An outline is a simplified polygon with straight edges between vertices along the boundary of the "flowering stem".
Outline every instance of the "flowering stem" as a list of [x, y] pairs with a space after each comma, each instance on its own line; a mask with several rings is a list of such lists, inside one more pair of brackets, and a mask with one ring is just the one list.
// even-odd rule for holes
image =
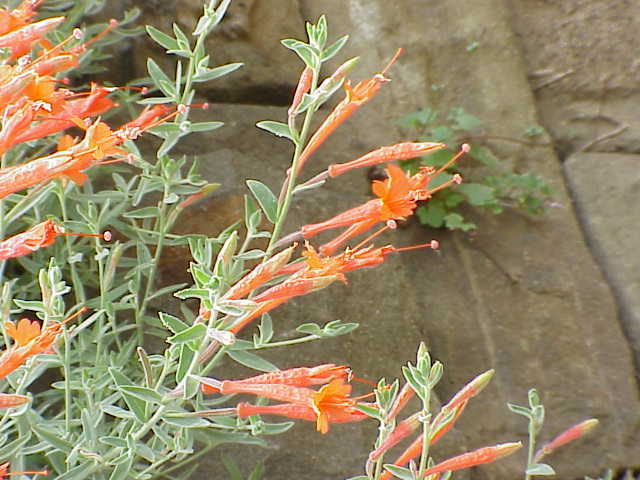
[[[271, 255], [275, 247], [288, 213], [291, 203], [293, 190], [295, 186], [296, 172], [298, 167], [299, 159], [309, 133], [310, 123], [317, 108], [312, 104], [307, 111], [295, 149], [291, 166], [286, 180], [287, 184], [286, 192], [282, 204], [278, 204], [278, 217], [273, 230], [263, 261], [266, 261]], [[314, 70], [313, 75], [312, 86], [310, 91], [313, 92], [317, 86], [318, 76], [318, 72]]]
[[[64, 380], [65, 390], [64, 394], [65, 398], [65, 430], [69, 436], [72, 433], [71, 426], [72, 415], [71, 410], [72, 403], [71, 394], [71, 376], [70, 367], [71, 363], [70, 354], [70, 340], [65, 329], [63, 332], [64, 346], [65, 350], [64, 355], [64, 372], [65, 382]], [[98, 342], [99, 345], [102, 342]]]
[[[71, 279], [73, 286], [73, 292], [76, 298], [76, 304], [80, 304], [82, 305], [86, 304], [86, 297], [83, 284], [78, 274], [76, 267], [75, 262], [69, 262], [71, 275]], [[55, 190], [56, 196], [57, 196], [61, 207], [62, 219], [65, 224], [68, 220], [66, 204], [65, 187], [58, 180]], [[72, 251], [71, 244], [71, 237], [65, 235], [64, 239], [67, 253]]]
[[422, 478], [427, 465], [427, 461], [429, 456], [430, 438], [431, 434], [430, 427], [430, 421], [429, 408], [431, 389], [432, 388], [428, 387], [425, 390], [425, 394], [423, 400], [423, 413], [424, 417], [423, 422], [423, 429], [422, 436], [423, 436], [421, 457], [420, 462], [418, 478]]

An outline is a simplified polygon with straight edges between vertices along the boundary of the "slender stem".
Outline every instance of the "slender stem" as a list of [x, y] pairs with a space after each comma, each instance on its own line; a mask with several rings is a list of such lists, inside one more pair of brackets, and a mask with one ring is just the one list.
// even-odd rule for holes
[[269, 348], [273, 348], [292, 345], [303, 343], [323, 338], [315, 335], [308, 335], [308, 336], [296, 338], [296, 339], [282, 341], [276, 342], [272, 342], [267, 344], [261, 345], [255, 348], [256, 350]]
[[[65, 380], [64, 379], [65, 390], [64, 394], [65, 402], [65, 431], [68, 437], [71, 433], [71, 426], [72, 414], [71, 409], [72, 405], [71, 390], [71, 373], [70, 342], [65, 328], [63, 331], [64, 346], [65, 350], [64, 355], [64, 363], [63, 367]], [[99, 345], [102, 342], [98, 342]]]
[[431, 435], [430, 428], [430, 417], [429, 412], [430, 396], [431, 392], [430, 387], [427, 387], [424, 400], [423, 398], [423, 413], [424, 417], [423, 424], [423, 433], [422, 431], [423, 440], [421, 456], [419, 468], [418, 478], [422, 478], [427, 465], [427, 461], [429, 456], [430, 440]]
[[527, 472], [532, 467], [534, 455], [536, 439], [536, 431], [534, 424], [535, 421], [532, 417], [529, 421], [529, 432], [528, 450], [527, 469], [525, 472], [525, 480], [530, 480], [532, 475]]
[[[293, 190], [294, 190], [299, 159], [305, 145], [309, 132], [311, 121], [316, 110], [316, 106], [310, 106], [307, 110], [303, 124], [294, 152], [292, 163], [290, 167], [287, 183], [287, 190], [282, 205], [278, 205], [278, 217], [273, 230], [263, 261], [266, 261], [271, 255], [278, 240], [285, 221], [291, 204]], [[311, 91], [315, 90], [318, 80], [318, 74], [314, 71]]]
[[[86, 297], [83, 284], [77, 271], [75, 263], [69, 263], [71, 274], [71, 279], [73, 286], [73, 292], [76, 298], [76, 304], [80, 304], [82, 305], [86, 304]], [[68, 220], [65, 191], [65, 187], [59, 182], [56, 186], [56, 192], [61, 208], [63, 222], [67, 222]], [[65, 235], [64, 238], [67, 254], [70, 254], [72, 250], [71, 243], [71, 237]]]

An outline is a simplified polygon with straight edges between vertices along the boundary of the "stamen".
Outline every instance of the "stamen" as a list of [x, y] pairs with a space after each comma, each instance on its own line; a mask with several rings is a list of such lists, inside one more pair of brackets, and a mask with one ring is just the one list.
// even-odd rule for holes
[[413, 250], [427, 248], [435, 249], [439, 248], [439, 242], [436, 240], [432, 240], [432, 241], [428, 243], [411, 246], [398, 248], [394, 249], [394, 252], [400, 252]]
[[63, 320], [62, 324], [65, 324], [81, 315], [82, 314], [88, 311], [88, 308], [86, 306], [82, 306], [79, 311], [71, 315], [65, 319]]
[[80, 29], [75, 27], [72, 33], [73, 38], [77, 39], [78, 40], [82, 39], [84, 36], [84, 32]]
[[395, 220], [391, 219], [389, 220], [387, 220], [386, 224], [388, 228], [392, 229], [396, 229], [397, 227], [397, 223]]
[[400, 55], [404, 52], [404, 48], [398, 48], [398, 49], [390, 61], [384, 69], [382, 70], [381, 75], [383, 75], [384, 76], [389, 69], [395, 62]]
[[101, 39], [106, 35], [113, 29], [119, 25], [118, 21], [114, 19], [110, 19], [109, 23], [105, 29], [100, 33], [84, 44], [83, 47], [85, 49], [90, 46], [97, 41]]
[[359, 243], [353, 250], [358, 250], [362, 248], [368, 243], [390, 228], [392, 229], [395, 227], [390, 227], [388, 224], [384, 227], [383, 227]]
[[470, 145], [465, 143], [461, 146], [461, 150], [450, 160], [444, 165], [437, 170], [434, 175], [438, 175], [438, 174], [443, 172], [459, 159], [461, 156], [470, 151]]
[[44, 469], [46, 470], [36, 471], [30, 471], [12, 472], [2, 473], [3, 476], [24, 475], [39, 475], [48, 476], [49, 474], [48, 470]]
[[112, 235], [110, 231], [106, 231], [103, 233], [92, 233], [72, 232], [68, 232], [60, 231], [62, 232], [57, 232], [59, 235], [72, 236], [88, 237], [101, 238], [106, 241], [110, 241]]

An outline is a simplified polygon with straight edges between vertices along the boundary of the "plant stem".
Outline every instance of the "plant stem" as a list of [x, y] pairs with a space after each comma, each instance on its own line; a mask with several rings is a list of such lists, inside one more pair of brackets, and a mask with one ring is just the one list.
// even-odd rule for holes
[[536, 438], [536, 433], [534, 424], [534, 420], [532, 417], [529, 422], [529, 429], [528, 448], [527, 469], [525, 472], [525, 480], [530, 480], [532, 476], [531, 474], [527, 473], [529, 469], [533, 466], [533, 460], [535, 448]]
[[[263, 261], [266, 261], [271, 255], [285, 222], [291, 203], [293, 190], [295, 186], [296, 175], [299, 159], [306, 141], [309, 132], [311, 121], [316, 110], [315, 106], [311, 105], [307, 110], [303, 124], [294, 153], [288, 176], [286, 193], [282, 204], [278, 206], [278, 217], [273, 230]], [[318, 79], [318, 72], [314, 71], [311, 92], [316, 88]]]

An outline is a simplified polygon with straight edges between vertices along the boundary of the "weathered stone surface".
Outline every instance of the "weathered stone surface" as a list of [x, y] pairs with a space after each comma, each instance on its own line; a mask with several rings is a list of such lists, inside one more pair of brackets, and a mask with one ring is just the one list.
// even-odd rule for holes
[[[513, 25], [523, 46], [528, 73], [535, 91], [542, 122], [549, 130], [563, 152], [568, 153], [586, 148], [593, 151], [615, 151], [638, 152], [640, 148], [637, 132], [640, 127], [636, 106], [640, 98], [640, 87], [637, 81], [640, 71], [640, 63], [636, 53], [640, 48], [640, 34], [635, 26], [640, 14], [640, 3], [629, 1], [598, 2], [579, 0], [571, 0], [560, 2], [543, 2], [532, 0], [510, 0]], [[613, 137], [592, 143], [600, 138], [617, 132]]]
[[[440, 458], [491, 443], [526, 439], [526, 423], [507, 412], [505, 402], [525, 403], [528, 388], [537, 386], [549, 413], [542, 440], [589, 416], [600, 418], [599, 433], [548, 458], [563, 478], [599, 474], [604, 469], [636, 464], [639, 402], [630, 347], [618, 323], [613, 298], [583, 239], [565, 190], [559, 163], [551, 148], [494, 144], [490, 146], [520, 171], [534, 170], [551, 179], [562, 207], [535, 218], [511, 211], [499, 217], [471, 213], [480, 229], [475, 236], [427, 231], [414, 224], [383, 239], [400, 246], [426, 242], [435, 236], [442, 242], [441, 254], [424, 251], [400, 254], [373, 272], [354, 272], [347, 287], [337, 285], [291, 303], [274, 312], [274, 322], [285, 337], [294, 335], [295, 324], [311, 321], [322, 323], [338, 318], [362, 323], [362, 328], [345, 338], [265, 354], [281, 367], [326, 362], [349, 363], [361, 377], [398, 377], [401, 365], [412, 359], [419, 340], [427, 341], [435, 357], [445, 362], [446, 372], [438, 393], [444, 400], [477, 373], [493, 367], [498, 371], [492, 385], [470, 405], [447, 444], [439, 445], [433, 454]], [[379, 70], [398, 45], [409, 49], [389, 74], [394, 79], [321, 148], [307, 166], [311, 176], [329, 163], [348, 160], [379, 145], [410, 139], [392, 123], [402, 114], [428, 105], [444, 111], [457, 105], [482, 119], [492, 134], [518, 138], [529, 126], [539, 123], [517, 39], [508, 22], [509, 9], [504, 1], [443, 0], [431, 2], [398, 1], [392, 8], [378, 0], [344, 2], [331, 0], [323, 2], [300, 1], [302, 16], [314, 20], [323, 12], [328, 14], [331, 35], [352, 34], [352, 44], [343, 56], [363, 55], [356, 81]], [[206, 115], [229, 122], [226, 128], [185, 142], [181, 151], [202, 158], [206, 177], [228, 186], [196, 209], [186, 228], [216, 234], [223, 225], [211, 219], [223, 211], [225, 221], [239, 213], [244, 178], [259, 178], [276, 190], [292, 149], [285, 143], [251, 127], [258, 120], [285, 118], [285, 109], [244, 106], [219, 105]], [[275, 449], [254, 453], [266, 461], [265, 478], [339, 478], [359, 472], [376, 433], [373, 425], [337, 425], [326, 438], [313, 434], [311, 425], [297, 425], [293, 431], [274, 439]], [[355, 172], [305, 196], [293, 209], [287, 232], [303, 223], [321, 220], [370, 197], [364, 172]], [[524, 460], [524, 454], [469, 473], [474, 478], [519, 478]], [[202, 469], [204, 479], [220, 465], [216, 453]], [[244, 449], [238, 458], [246, 469], [253, 461]], [[294, 82], [300, 69], [279, 66]], [[224, 54], [243, 61], [242, 55], [229, 50]], [[432, 84], [446, 85], [434, 92]]]
[[[640, 227], [636, 221], [637, 208], [640, 204], [640, 156], [625, 154], [582, 153], [571, 156], [564, 165], [567, 180], [588, 241], [598, 262], [606, 273], [619, 303], [621, 319], [635, 352], [636, 365], [640, 365], [640, 273], [637, 260], [637, 250], [640, 245]], [[607, 175], [599, 175], [595, 182], [593, 173], [607, 171]]]

